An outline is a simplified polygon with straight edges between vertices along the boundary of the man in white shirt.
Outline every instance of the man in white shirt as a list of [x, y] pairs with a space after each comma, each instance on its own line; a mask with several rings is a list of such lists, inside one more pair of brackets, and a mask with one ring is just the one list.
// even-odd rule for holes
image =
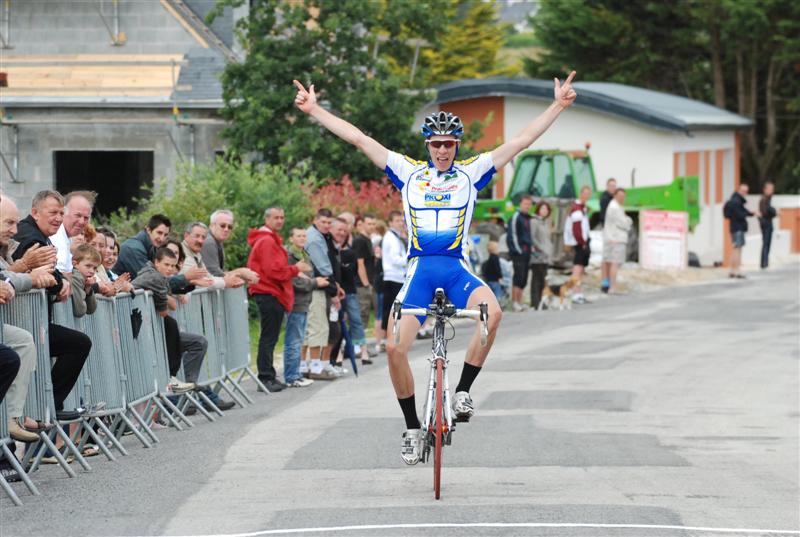
[[603, 265], [604, 273], [608, 275], [608, 293], [613, 294], [619, 293], [616, 283], [619, 266], [626, 261], [628, 237], [629, 232], [632, 227], [632, 220], [624, 211], [625, 192], [624, 188], [618, 188], [608, 205], [605, 217], [603, 232]]
[[92, 191], [72, 191], [65, 197], [64, 217], [63, 222], [56, 233], [49, 237], [51, 242], [57, 248], [57, 257], [56, 268], [63, 274], [70, 278], [73, 270], [71, 248], [71, 238], [83, 234], [85, 227], [89, 223], [97, 194]]
[[407, 257], [407, 244], [403, 236], [405, 228], [404, 215], [398, 211], [391, 211], [389, 215], [389, 229], [383, 238], [381, 246], [382, 252], [383, 282], [383, 292], [382, 329], [386, 331], [391, 313], [392, 306], [399, 292], [403, 286], [408, 258]]
[[563, 236], [565, 246], [570, 246], [574, 251], [572, 277], [575, 282], [575, 286], [573, 294], [573, 302], [582, 304], [586, 302], [581, 286], [581, 280], [590, 259], [591, 254], [589, 232], [589, 223], [586, 204], [591, 194], [591, 189], [587, 186], [583, 186], [580, 191], [579, 198], [575, 200], [565, 221]]

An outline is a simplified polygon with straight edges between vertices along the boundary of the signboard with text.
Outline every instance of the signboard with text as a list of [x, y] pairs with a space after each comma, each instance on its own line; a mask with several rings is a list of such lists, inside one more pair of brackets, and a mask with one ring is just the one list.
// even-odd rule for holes
[[674, 269], [685, 268], [688, 263], [688, 249], [687, 245], [688, 227], [688, 214], [684, 212], [670, 211], [646, 210], [639, 213], [640, 236], [639, 259], [641, 267], [649, 269]]

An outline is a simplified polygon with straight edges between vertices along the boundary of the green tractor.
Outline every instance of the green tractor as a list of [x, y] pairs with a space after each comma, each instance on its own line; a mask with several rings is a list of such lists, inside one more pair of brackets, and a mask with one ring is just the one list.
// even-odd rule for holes
[[[523, 194], [530, 194], [536, 202], [543, 199], [551, 205], [553, 213], [550, 219], [554, 250], [554, 265], [568, 264], [569, 260], [564, 250], [562, 233], [565, 219], [573, 201], [584, 186], [589, 186], [593, 194], [587, 204], [592, 230], [599, 226], [601, 190], [597, 190], [594, 170], [588, 148], [581, 151], [541, 150], [531, 150], [521, 153], [515, 163], [512, 183], [505, 198], [499, 199], [479, 199], [475, 206], [474, 221], [483, 223], [482, 228], [496, 238], [500, 235], [498, 225], [504, 226], [513, 214]], [[625, 211], [634, 221], [633, 231], [629, 237], [628, 260], [638, 260], [638, 212], [644, 210], [684, 211], [688, 213], [690, 230], [699, 223], [699, 181], [696, 176], [675, 178], [669, 185], [626, 188]]]

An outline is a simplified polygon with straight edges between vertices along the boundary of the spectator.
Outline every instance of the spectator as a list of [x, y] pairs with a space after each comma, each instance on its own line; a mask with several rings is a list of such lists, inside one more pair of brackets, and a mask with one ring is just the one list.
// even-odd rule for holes
[[103, 233], [105, 235], [108, 249], [108, 256], [104, 258], [103, 264], [109, 279], [113, 282], [119, 278], [119, 275], [114, 272], [114, 268], [118, 260], [120, 247], [115, 234], [111, 234]]
[[625, 191], [622, 187], [615, 191], [614, 197], [608, 205], [603, 232], [603, 267], [608, 279], [608, 293], [615, 294], [620, 292], [617, 286], [617, 277], [619, 267], [626, 259], [628, 236], [633, 224], [632, 219], [624, 212]]
[[[183, 270], [186, 259], [186, 250], [181, 243], [173, 239], [168, 239], [164, 247], [168, 248], [177, 257], [177, 263], [175, 273], [169, 279], [170, 293], [182, 304], [188, 304], [190, 299], [187, 293], [192, 292], [196, 287], [193, 283], [189, 282], [183, 275], [178, 274]], [[214, 391], [210, 387], [207, 386], [199, 388], [216, 407], [221, 410], [228, 410], [234, 407], [235, 403], [231, 401], [225, 401]], [[191, 406], [185, 412], [186, 416], [194, 415], [197, 411], [197, 407]], [[211, 282], [210, 278], [205, 278], [209, 281], [207, 283], [209, 286]], [[197, 267], [191, 270], [204, 270]]]
[[572, 274], [575, 283], [572, 301], [579, 304], [586, 303], [580, 283], [586, 267], [589, 263], [591, 252], [590, 248], [589, 227], [586, 204], [591, 194], [591, 188], [586, 185], [581, 188], [579, 196], [574, 202], [565, 221], [563, 236], [565, 246], [570, 246], [574, 251]]
[[56, 267], [62, 274], [67, 275], [72, 273], [73, 267], [71, 249], [74, 241], [76, 246], [82, 242], [89, 242], [82, 236], [85, 228], [90, 221], [93, 208], [97, 194], [91, 191], [75, 191], [68, 194], [65, 199], [63, 221], [56, 233], [50, 236], [50, 240], [57, 250], [57, 260]]
[[760, 215], [759, 220], [760, 227], [762, 234], [762, 247], [760, 267], [765, 270], [768, 267], [771, 242], [773, 231], [773, 220], [777, 215], [776, 210], [772, 207], [771, 200], [774, 193], [774, 183], [770, 182], [766, 182], [763, 187], [762, 196], [759, 203], [759, 211]]
[[608, 205], [614, 197], [617, 187], [617, 181], [613, 178], [609, 178], [607, 181], [606, 189], [601, 196], [600, 201], [599, 223], [602, 227], [604, 224]]
[[481, 275], [483, 279], [493, 292], [499, 301], [503, 299], [502, 278], [502, 271], [500, 263], [500, 259], [498, 254], [499, 246], [496, 241], [489, 241], [487, 247], [489, 258], [481, 265]]
[[[50, 355], [56, 359], [51, 371], [56, 417], [60, 420], [76, 420], [81, 415], [75, 410], [64, 410], [64, 402], [74, 385], [87, 358], [92, 346], [91, 340], [83, 333], [50, 322], [48, 328]], [[63, 222], [64, 200], [58, 192], [46, 190], [37, 193], [32, 200], [31, 214], [19, 223], [17, 233], [14, 238], [20, 244], [11, 255], [14, 260], [21, 260], [25, 265], [26, 253], [30, 250], [52, 247], [49, 237], [55, 234]], [[69, 280], [63, 277], [58, 269], [53, 270], [54, 283], [47, 288], [49, 301], [63, 301], [71, 297], [71, 288]]]
[[[207, 347], [207, 341], [203, 336], [179, 331], [177, 321], [169, 315], [169, 309], [176, 310], [177, 304], [173, 297], [169, 296], [169, 278], [177, 272], [177, 258], [171, 250], [165, 247], [159, 247], [154, 254], [154, 262], [148, 261], [139, 269], [137, 276], [132, 283], [135, 288], [151, 291], [156, 312], [163, 320], [170, 379], [167, 387], [175, 394], [185, 393], [197, 389], [196, 382]], [[181, 382], [176, 376], [181, 368], [182, 356], [186, 382]]]
[[116, 235], [110, 228], [100, 228], [99, 234], [105, 236], [106, 249], [103, 253], [103, 266], [106, 274], [114, 286], [116, 293], [132, 293], [134, 289], [131, 283], [131, 278], [129, 273], [124, 273], [120, 275], [115, 274], [112, 270], [118, 260], [119, 246]]
[[95, 276], [99, 294], [106, 296], [113, 296], [118, 292], [106, 271], [103, 262], [108, 254], [108, 242], [106, 236], [100, 231], [104, 228], [99, 228], [89, 243], [101, 256], [101, 263], [96, 269]]
[[741, 183], [724, 207], [725, 215], [729, 220], [729, 226], [732, 242], [731, 266], [729, 277], [743, 279], [746, 277], [741, 273], [741, 263], [742, 249], [745, 243], [745, 235], [748, 229], [747, 217], [758, 214], [749, 210], [746, 205], [746, 197], [749, 192], [749, 187], [746, 183]]
[[375, 314], [374, 328], [375, 348], [376, 354], [379, 352], [385, 352], [385, 331], [382, 327], [383, 297], [383, 270], [381, 245], [383, 237], [387, 231], [387, 225], [382, 221], [376, 221], [375, 226], [375, 230], [370, 237], [372, 243], [374, 256], [375, 256], [373, 287], [373, 303]]
[[208, 271], [212, 276], [221, 277], [225, 275], [225, 263], [223, 243], [227, 241], [233, 232], [234, 226], [234, 216], [231, 211], [224, 209], [220, 209], [213, 212], [210, 217], [210, 221], [209, 232], [201, 252], [204, 263]]
[[512, 286], [512, 310], [518, 312], [527, 309], [523, 303], [522, 294], [527, 284], [532, 242], [530, 224], [530, 210], [532, 206], [532, 197], [526, 194], [521, 196], [518, 209], [509, 220], [506, 237], [508, 249], [514, 269]]
[[341, 276], [340, 284], [344, 292], [344, 296], [340, 304], [338, 321], [340, 336], [338, 341], [332, 344], [331, 361], [342, 367], [338, 359], [340, 346], [344, 339], [345, 345], [345, 353], [346, 357], [361, 355], [368, 357], [366, 350], [366, 343], [359, 305], [356, 285], [357, 273], [357, 266], [355, 254], [349, 244], [349, 225], [346, 219], [339, 217], [332, 223], [332, 234], [339, 256]]
[[[326, 241], [327, 253], [333, 272], [332, 278], [335, 283], [336, 295], [329, 295], [326, 306], [328, 312], [329, 334], [327, 345], [323, 350], [322, 360], [329, 365], [324, 365], [324, 369], [330, 374], [331, 370], [337, 377], [343, 375], [343, 370], [337, 362], [341, 339], [343, 335], [341, 320], [344, 316], [342, 312], [342, 301], [345, 295], [342, 285], [342, 267], [340, 253], [333, 237], [334, 228], [341, 226], [344, 221], [333, 219], [331, 225], [331, 231], [324, 236]], [[316, 378], [316, 374], [310, 374], [310, 378]], [[334, 348], [338, 353], [333, 353]]]
[[159, 213], [151, 216], [145, 229], [123, 243], [120, 249], [117, 262], [113, 269], [116, 274], [128, 273], [132, 279], [136, 279], [139, 270], [149, 261], [154, 259], [155, 250], [166, 243], [172, 225], [169, 218]]
[[[363, 363], [367, 364], [371, 363], [367, 349], [364, 323], [359, 301], [358, 284], [361, 276], [358, 272], [359, 266], [357, 259], [357, 255], [352, 246], [353, 239], [351, 233], [352, 229], [348, 221], [340, 216], [339, 220], [340, 224], [334, 226], [334, 240], [339, 248], [342, 267], [342, 287], [345, 292], [345, 296], [343, 300], [343, 308], [347, 321], [348, 331], [356, 356], [360, 356]], [[342, 214], [352, 216], [349, 212]]]
[[311, 361], [308, 374], [310, 378], [317, 380], [334, 380], [339, 377], [329, 364], [323, 364], [323, 352], [328, 344], [329, 336], [329, 296], [334, 297], [338, 295], [338, 290], [329, 253], [329, 244], [333, 244], [330, 235], [332, 213], [328, 208], [319, 208], [312, 224], [306, 231], [307, 239], [305, 249], [312, 264], [314, 277], [326, 278], [330, 284], [323, 289], [318, 289], [313, 291], [307, 319], [307, 325], [305, 345], [307, 346]]
[[[370, 313], [374, 310], [373, 299], [373, 287], [375, 280], [375, 260], [374, 249], [370, 238], [375, 228], [375, 217], [368, 214], [356, 219], [356, 231], [352, 239], [352, 249], [355, 256], [357, 273], [356, 284], [356, 291], [362, 325], [365, 331], [370, 319]], [[371, 358], [378, 353], [370, 349], [365, 340], [361, 352], [362, 364], [372, 364]]]
[[[301, 371], [301, 350], [306, 329], [308, 311], [313, 291], [328, 286], [329, 282], [326, 278], [313, 276], [313, 270], [310, 266], [309, 258], [304, 249], [306, 242], [306, 229], [296, 227], [290, 231], [289, 244], [286, 248], [288, 256], [288, 264], [294, 265], [303, 260], [310, 268], [304, 273], [306, 277], [298, 276], [291, 279], [294, 291], [294, 301], [292, 309], [287, 316], [284, 345], [284, 381], [290, 387], [306, 387], [312, 384], [313, 380], [304, 378]], [[306, 372], [309, 364], [306, 364]]]
[[[14, 380], [17, 376], [20, 368], [20, 357], [9, 347], [0, 343], [0, 404], [4, 400], [5, 396]], [[4, 297], [7, 291], [3, 291], [3, 285], [7, 282], [3, 281], [0, 285], [0, 304], [6, 303]], [[35, 441], [39, 437], [35, 435], [36, 439], [29, 441]]]
[[284, 210], [279, 207], [269, 207], [264, 214], [265, 225], [257, 229], [251, 229], [248, 235], [248, 243], [252, 248], [246, 265], [259, 276], [259, 282], [249, 288], [249, 294], [255, 298], [261, 321], [261, 331], [258, 348], [257, 363], [259, 379], [270, 392], [279, 392], [286, 386], [277, 379], [273, 361], [273, 352], [279, 336], [284, 314], [292, 311], [294, 299], [292, 278], [309, 271], [311, 267], [301, 260], [291, 267], [288, 263], [288, 255], [279, 232], [283, 227], [285, 220]]
[[404, 234], [406, 228], [403, 214], [398, 211], [391, 211], [389, 215], [389, 229], [383, 238], [381, 245], [383, 273], [383, 305], [381, 329], [386, 332], [393, 304], [404, 283], [407, 261], [407, 254], [408, 246]]
[[[25, 292], [33, 288], [46, 288], [56, 283], [51, 271], [55, 260], [55, 251], [36, 247], [30, 248], [28, 253], [21, 261], [13, 262], [10, 254], [17, 248], [17, 243], [11, 237], [16, 234], [19, 217], [18, 209], [11, 199], [3, 195], [0, 199], [0, 288], [6, 302], [11, 291], [14, 295]], [[36, 345], [30, 332], [3, 322], [2, 338], [4, 342], [20, 359], [19, 373], [13, 378], [7, 393], [7, 407], [9, 435], [15, 440], [25, 442], [34, 442], [38, 440], [38, 432], [46, 429], [46, 425], [24, 416], [23, 411], [31, 376], [37, 365]]]
[[87, 314], [91, 314], [96, 311], [97, 305], [95, 294], [95, 274], [98, 266], [101, 266], [102, 260], [101, 254], [89, 244], [82, 244], [77, 247], [72, 257], [73, 267], [72, 292], [73, 312], [75, 317], [82, 317]]
[[[187, 225], [184, 234], [184, 238], [181, 244], [185, 258], [180, 272], [185, 275], [191, 270], [195, 268], [208, 272], [203, 260], [202, 251], [208, 232], [207, 226], [200, 222], [194, 222]], [[210, 286], [215, 289], [232, 288], [243, 286], [246, 281], [233, 272], [229, 272], [223, 276], [208, 276], [212, 282]]]
[[531, 220], [531, 227], [533, 247], [531, 255], [531, 287], [530, 292], [531, 306], [538, 309], [546, 282], [548, 269], [552, 256], [552, 239], [548, 219], [551, 213], [550, 205], [544, 201], [540, 201], [536, 207], [534, 216]]

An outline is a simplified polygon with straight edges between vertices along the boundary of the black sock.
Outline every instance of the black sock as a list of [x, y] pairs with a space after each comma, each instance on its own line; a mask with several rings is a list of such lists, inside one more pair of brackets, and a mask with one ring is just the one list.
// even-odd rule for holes
[[421, 426], [416, 412], [415, 401], [415, 396], [411, 395], [410, 397], [398, 400], [404, 415], [407, 429], [419, 429]]
[[481, 367], [478, 367], [465, 362], [464, 365], [459, 383], [454, 391], [459, 392], [469, 392], [472, 384], [481, 370]]

